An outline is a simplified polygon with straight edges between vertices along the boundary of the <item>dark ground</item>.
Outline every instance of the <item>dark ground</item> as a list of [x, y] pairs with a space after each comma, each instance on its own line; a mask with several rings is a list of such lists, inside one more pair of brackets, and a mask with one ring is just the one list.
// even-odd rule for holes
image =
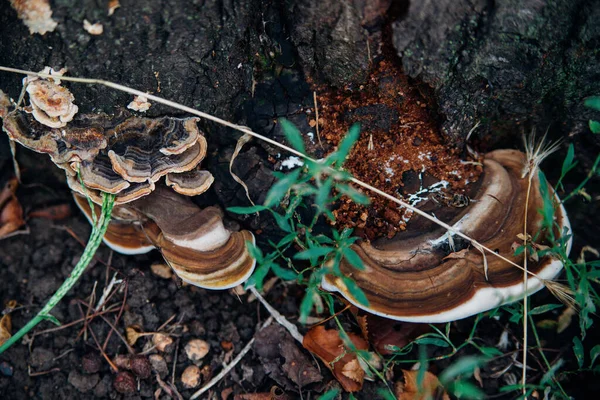
[[[58, 27], [53, 34], [31, 36], [5, 1], [0, 6], [0, 65], [40, 71], [44, 66], [68, 66], [70, 75], [109, 79], [186, 104], [281, 139], [281, 133], [272, 121], [283, 115], [302, 127], [309, 123], [303, 108], [312, 106], [312, 94], [308, 81], [354, 91], [369, 74], [369, 57], [381, 57], [381, 42], [394, 45], [401, 58], [393, 61], [415, 79], [414, 84], [438, 101], [438, 124], [449, 145], [461, 145], [467, 131], [480, 119], [483, 126], [475, 143], [483, 150], [500, 146], [519, 147], [521, 131], [535, 126], [575, 144], [579, 164], [566, 189], [573, 188], [589, 169], [598, 151], [598, 139], [587, 132], [587, 120], [594, 115], [581, 105], [584, 97], [600, 94], [600, 66], [598, 62], [600, 3], [592, 1], [555, 1], [549, 5], [535, 0], [407, 2], [373, 1], [334, 2], [322, 1], [153, 1], [124, 5], [108, 18], [105, 1], [51, 1]], [[180, 345], [163, 354], [170, 373], [175, 356], [175, 383], [185, 399], [193, 392], [182, 387], [179, 376], [190, 363], [182, 348], [192, 338], [202, 338], [212, 345], [204, 364], [212, 375], [219, 371], [228, 351], [236, 355], [255, 334], [258, 326], [267, 317], [256, 301], [251, 303], [229, 292], [212, 292], [190, 287], [179, 287], [176, 281], [161, 279], [150, 272], [149, 266], [160, 258], [157, 253], [133, 257], [117, 255], [101, 245], [95, 261], [70, 293], [52, 312], [64, 324], [81, 318], [86, 309], [78, 300], [88, 301], [96, 281], [96, 300], [113, 274], [105, 262], [127, 280], [126, 309], [117, 326], [122, 334], [127, 325], [138, 324], [149, 333], [172, 317], [187, 328], [177, 330]], [[46, 157], [19, 150], [24, 177], [18, 196], [26, 212], [55, 204], [71, 203], [72, 215], [63, 220], [30, 219], [27, 224], [31, 233], [0, 241], [0, 301], [16, 300], [23, 308], [13, 313], [14, 329], [27, 322], [67, 276], [84, 248], [63, 228], [68, 227], [84, 242], [91, 229], [72, 204], [62, 174]], [[121, 397], [113, 388], [114, 375], [103, 359], [97, 372], [87, 373], [82, 365], [86, 357], [98, 358], [99, 352], [89, 332], [86, 339], [78, 337], [81, 325], [39, 335], [28, 345], [20, 343], [0, 357], [0, 398], [34, 398], [55, 399]], [[201, 123], [213, 151], [205, 164], [216, 177], [214, 188], [198, 202], [246, 206], [244, 191], [230, 178], [227, 168], [238, 135], [217, 125]], [[265, 362], [252, 352], [215, 388], [216, 394], [231, 386], [235, 393], [268, 392], [276, 383], [297, 398], [297, 389], [265, 376]], [[249, 184], [251, 197], [259, 202], [273, 180], [267, 154], [275, 156], [275, 150], [249, 144], [237, 160], [239, 175]], [[587, 204], [577, 198], [567, 206], [575, 234], [575, 256], [583, 246], [598, 244], [598, 185], [593, 180], [587, 191], [595, 200]], [[81, 112], [111, 111], [130, 102], [130, 96], [103, 88], [69, 84]], [[301, 289], [279, 283], [268, 294], [269, 301], [293, 322], [297, 319]], [[567, 360], [567, 371], [576, 365], [569, 345], [576, 326], [560, 335], [546, 334], [547, 346]], [[594, 377], [589, 374], [566, 376], [566, 390], [577, 398], [586, 398], [583, 389]], [[484, 325], [478, 335], [488, 346], [497, 343], [505, 319]], [[0, 139], [0, 186], [13, 174], [5, 137]], [[22, 77], [1, 73], [0, 88], [17, 98]], [[314, 398], [328, 385], [337, 384], [323, 368], [324, 381], [303, 389], [304, 398]], [[140, 392], [128, 397], [151, 398], [159, 385], [154, 377], [140, 380]], [[82, 28], [83, 18], [104, 23], [104, 35], [91, 37]], [[545, 167], [550, 180], [555, 183], [566, 146]], [[114, 333], [105, 350], [111, 358], [128, 350]], [[89, 326], [102, 343], [111, 328], [98, 317]], [[239, 222], [272, 235], [269, 221], [250, 219]], [[504, 383], [483, 373], [485, 388], [491, 394]], [[455, 323], [456, 341], [460, 341], [472, 320]], [[373, 398], [377, 384], [367, 384], [357, 398]], [[149, 115], [178, 114], [153, 104]], [[538, 304], [551, 301], [544, 292], [533, 297]], [[121, 304], [125, 293], [117, 293], [110, 304]], [[139, 353], [148, 339], [141, 338], [134, 348]], [[585, 348], [598, 341], [591, 332]], [[531, 378], [539, 380], [543, 370], [532, 371]], [[53, 328], [46, 321], [37, 330]], [[447, 362], [432, 367], [442, 369]]]

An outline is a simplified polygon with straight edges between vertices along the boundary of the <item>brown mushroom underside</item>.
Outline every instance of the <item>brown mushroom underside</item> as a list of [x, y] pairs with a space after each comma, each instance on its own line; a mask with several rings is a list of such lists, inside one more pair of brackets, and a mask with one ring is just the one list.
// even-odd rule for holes
[[[420, 319], [426, 322], [429, 315], [433, 318], [431, 322], [437, 321], [436, 316], [442, 314], [455, 315], [455, 310], [470, 302], [462, 318], [481, 311], [470, 312], [482, 304], [476, 304], [475, 295], [483, 289], [494, 289], [490, 296], [503, 296], [503, 289], [507, 290], [506, 299], [497, 301], [503, 302], [515, 299], [515, 295], [507, 289], [523, 282], [523, 271], [490, 254], [486, 255], [488, 266], [488, 280], [484, 272], [484, 260], [481, 252], [457, 236], [453, 236], [453, 243], [456, 251], [452, 251], [447, 231], [417, 216], [411, 219], [405, 232], [399, 234], [390, 240], [382, 239], [373, 243], [363, 242], [353, 247], [365, 264], [365, 270], [361, 272], [342, 260], [341, 271], [352, 278], [364, 292], [369, 302], [368, 311], [402, 320]], [[461, 232], [516, 263], [523, 266], [523, 256], [514, 256], [513, 243], [523, 244], [516, 235], [522, 234], [528, 178], [521, 178], [525, 160], [525, 154], [514, 150], [497, 150], [486, 155], [484, 163], [484, 173], [479, 182], [473, 186], [470, 205], [461, 209], [428, 202], [429, 211], [448, 224], [458, 227]], [[528, 232], [533, 235], [540, 231], [542, 218], [538, 212], [543, 202], [539, 189], [539, 178], [534, 176], [528, 212]], [[538, 274], [551, 267], [543, 273], [552, 275], [544, 278], [552, 278], [561, 269], [551, 257], [544, 257], [537, 262], [528, 261], [529, 270]], [[324, 283], [339, 291], [354, 303], [358, 303], [338, 279], [328, 275]], [[568, 221], [561, 208], [556, 206], [556, 221], [559, 226], [568, 226]], [[541, 232], [536, 238], [536, 243], [545, 244], [548, 232]], [[489, 302], [494, 303], [493, 299], [484, 299], [481, 303]]]
[[[182, 280], [200, 287], [212, 289], [225, 289], [244, 282], [251, 274], [256, 263], [247, 250], [246, 241], [254, 242], [254, 236], [249, 231], [231, 232], [223, 226], [222, 213], [216, 206], [201, 209], [188, 198], [177, 194], [160, 184], [153, 193], [139, 200], [115, 207], [117, 218], [111, 221], [104, 238], [105, 242], [115, 250], [125, 253], [134, 254], [146, 252], [153, 247], [160, 251], [167, 262]], [[78, 194], [74, 194], [75, 202], [91, 221], [91, 209], [87, 200]], [[96, 214], [100, 212], [99, 206], [94, 204]]]

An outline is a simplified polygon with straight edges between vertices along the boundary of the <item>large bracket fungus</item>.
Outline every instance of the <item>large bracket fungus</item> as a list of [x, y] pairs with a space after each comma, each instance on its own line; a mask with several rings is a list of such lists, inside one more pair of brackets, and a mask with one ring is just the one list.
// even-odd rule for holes
[[[201, 194], [208, 190], [214, 179], [210, 172], [200, 169], [200, 163], [207, 153], [207, 143], [197, 126], [197, 118], [182, 119], [166, 117], [153, 119], [135, 117], [124, 111], [111, 116], [105, 114], [79, 115], [66, 126], [54, 128], [38, 121], [36, 116], [16, 109], [3, 118], [3, 128], [11, 139], [37, 152], [49, 154], [54, 163], [66, 171], [67, 182], [73, 191], [76, 202], [92, 223], [92, 207], [96, 208], [96, 215], [100, 215], [103, 192], [115, 195], [115, 206], [110, 224], [104, 238], [105, 243], [118, 252], [129, 254], [141, 254], [156, 248], [184, 281], [204, 288], [223, 289], [235, 286], [248, 279], [254, 268], [256, 262], [247, 252], [246, 241], [254, 242], [254, 237], [249, 231], [233, 232], [225, 228], [220, 210], [215, 207], [201, 209], [187, 197]], [[165, 183], [158, 182], [164, 175]]]
[[[361, 305], [340, 280], [332, 276], [325, 276], [323, 286], [326, 290], [339, 292], [352, 303], [369, 312], [392, 319], [411, 322], [445, 322], [464, 318], [521, 298], [543, 288], [542, 280], [552, 279], [562, 270], [562, 262], [548, 255], [536, 261], [528, 260], [528, 269], [536, 276], [528, 278], [527, 289], [523, 283], [523, 271], [491, 254], [487, 254], [485, 262], [483, 254], [469, 243], [417, 215], [409, 221], [406, 231], [399, 233], [392, 239], [380, 239], [371, 243], [365, 241], [353, 247], [364, 263], [366, 270], [359, 271], [343, 260], [340, 267], [343, 273], [353, 278], [366, 295], [370, 305]], [[519, 242], [518, 235], [523, 233], [523, 221], [525, 213], [528, 178], [521, 177], [526, 164], [525, 153], [513, 150], [498, 150], [487, 154], [484, 160], [484, 171], [478, 182], [471, 185], [470, 202], [459, 207], [432, 199], [420, 207], [479, 243], [518, 264], [523, 266], [523, 255], [515, 256], [513, 244]], [[538, 211], [544, 203], [539, 188], [539, 178], [536, 174], [532, 180], [531, 196], [529, 200], [527, 225], [531, 234], [540, 233], [534, 237], [537, 243], [545, 243], [550, 233], [542, 230], [542, 217]], [[556, 235], [562, 235], [565, 228], [570, 229], [565, 209], [560, 205], [555, 209]], [[483, 268], [487, 262], [487, 277]]]

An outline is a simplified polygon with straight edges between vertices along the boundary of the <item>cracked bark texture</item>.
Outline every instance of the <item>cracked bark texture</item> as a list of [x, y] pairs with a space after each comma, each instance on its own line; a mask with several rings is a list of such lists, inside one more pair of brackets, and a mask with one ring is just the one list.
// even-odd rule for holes
[[[549, 127], [558, 137], [572, 133], [589, 136], [587, 123], [594, 113], [583, 106], [583, 98], [600, 93], [600, 27], [597, 22], [600, 17], [600, 2], [592, 0], [425, 0], [410, 2], [407, 12], [393, 24], [393, 42], [407, 74], [420, 78], [435, 89], [441, 113], [445, 119], [442, 127], [445, 135], [455, 144], [462, 144], [466, 133], [479, 121], [483, 122], [484, 132], [500, 135], [507, 133], [512, 136], [533, 127], [543, 131]], [[598, 143], [589, 137], [580, 139], [587, 143]]]

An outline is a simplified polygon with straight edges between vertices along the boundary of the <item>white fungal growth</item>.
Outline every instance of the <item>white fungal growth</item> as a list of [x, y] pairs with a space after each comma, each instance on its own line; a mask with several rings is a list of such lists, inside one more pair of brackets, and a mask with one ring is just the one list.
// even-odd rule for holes
[[283, 168], [284, 167], [288, 169], [292, 169], [296, 167], [303, 166], [304, 164], [302, 160], [301, 161], [299, 157], [294, 156], [290, 156], [290, 157], [282, 161], [281, 167]]
[[38, 33], [42, 35], [54, 31], [58, 23], [52, 19], [52, 9], [51, 11], [49, 0], [10, 0], [11, 5], [16, 12], [18, 16], [28, 28], [31, 34]]
[[[35, 80], [27, 83], [26, 91], [29, 95], [31, 107], [25, 110], [32, 113], [34, 118], [39, 122], [52, 128], [61, 128], [71, 121], [79, 108], [73, 103], [74, 97], [70, 91], [56, 83], [57, 80]], [[62, 75], [59, 72], [58, 76]]]
[[135, 96], [133, 101], [128, 104], [127, 107], [129, 109], [140, 112], [145, 112], [150, 108], [151, 104], [152, 103], [149, 103], [147, 98], [143, 96]]

